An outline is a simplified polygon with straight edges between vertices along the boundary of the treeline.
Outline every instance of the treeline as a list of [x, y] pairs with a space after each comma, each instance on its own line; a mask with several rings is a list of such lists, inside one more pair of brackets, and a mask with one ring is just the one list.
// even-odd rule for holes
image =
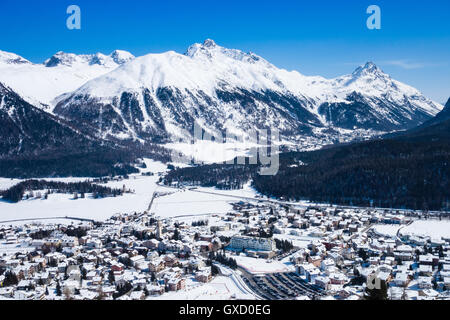
[[209, 260], [212, 261], [217, 261], [217, 262], [229, 267], [234, 270], [238, 268], [238, 266], [236, 260], [232, 258], [226, 257], [226, 255], [221, 253], [217, 253], [211, 252], [209, 255]]
[[53, 231], [51, 230], [41, 230], [31, 233], [30, 234], [30, 238], [32, 238], [34, 240], [41, 240], [50, 237], [50, 236]]
[[226, 189], [238, 189], [251, 178], [256, 190], [268, 196], [293, 200], [309, 200], [313, 202], [355, 206], [392, 208], [420, 210], [448, 210], [450, 203], [450, 121], [431, 127], [413, 131], [391, 138], [331, 147], [311, 152], [298, 152], [284, 153], [280, 155], [280, 166], [278, 174], [274, 176], [262, 176], [257, 173], [257, 166], [224, 165], [220, 164], [173, 170], [166, 176], [166, 183], [177, 182]]
[[257, 169], [257, 165], [236, 165], [214, 164], [210, 165], [182, 168], [172, 170], [165, 176], [164, 183], [167, 185], [177, 182], [183, 184], [194, 186], [215, 187], [222, 190], [234, 190], [243, 188], [244, 184], [251, 180]]
[[278, 250], [282, 250], [283, 252], [287, 252], [291, 251], [294, 247], [291, 241], [285, 240], [275, 239], [276, 247]]
[[164, 163], [167, 163], [172, 161], [172, 152], [169, 150], [165, 148], [160, 145], [150, 143], [146, 143], [143, 145], [138, 145], [130, 148], [133, 150], [133, 149], [137, 149], [137, 151], [140, 155], [142, 157], [150, 158], [150, 159]]
[[[130, 140], [122, 140], [111, 137], [104, 139], [98, 137], [97, 128], [85, 125], [76, 121], [67, 121], [59, 117], [46, 113], [23, 100], [20, 96], [0, 83], [0, 99], [7, 108], [0, 108], [0, 163], [0, 177], [28, 179], [32, 178], [55, 177], [97, 177], [122, 175], [139, 172], [134, 166], [138, 158], [146, 157], [165, 162], [170, 161], [170, 152], [162, 147], [148, 143], [144, 144]], [[13, 113], [8, 115], [7, 109]]]
[[208, 220], [203, 220], [199, 221], [193, 221], [192, 223], [192, 227], [207, 226], [208, 226], [209, 222]]
[[67, 236], [80, 238], [85, 236], [87, 235], [87, 231], [85, 228], [81, 227], [70, 227], [63, 231]]
[[[356, 206], [371, 206], [389, 208], [403, 208], [419, 210], [442, 210], [447, 208], [450, 197], [450, 145], [442, 142], [416, 142], [391, 140], [369, 142], [322, 150], [310, 153], [293, 153], [281, 155], [279, 173], [275, 176], [255, 176], [254, 185], [257, 190], [267, 195], [294, 200], [308, 199], [314, 202]], [[301, 162], [308, 165], [293, 166]]]
[[73, 182], [69, 183], [43, 180], [27, 180], [17, 184], [2, 192], [0, 194], [4, 200], [16, 203], [22, 200], [26, 191], [47, 190], [47, 193], [75, 193], [83, 195], [89, 193], [94, 194], [94, 198], [102, 198], [112, 196], [119, 196], [123, 194], [123, 190], [119, 189], [115, 189], [91, 183], [87, 181], [81, 182]]
[[83, 149], [81, 152], [76, 149], [72, 150], [68, 147], [61, 151], [56, 151], [49, 153], [35, 155], [5, 156], [0, 155], [0, 176], [7, 178], [19, 178], [23, 179], [34, 178], [61, 177], [91, 177], [124, 176], [134, 173], [140, 172], [136, 167], [138, 158], [148, 158], [165, 163], [170, 162], [171, 158], [170, 151], [160, 146], [152, 144], [146, 144], [142, 145], [134, 142], [121, 142], [121, 146], [98, 146], [88, 149]]
[[24, 156], [4, 159], [0, 159], [0, 176], [8, 178], [20, 178], [22, 179], [44, 177], [96, 177], [124, 175], [139, 172], [139, 170], [132, 165], [135, 160], [134, 153], [127, 154], [125, 151], [112, 150], [113, 149], [78, 153], [70, 154], [53, 154], [34, 156]]
[[113, 299], [115, 300], [126, 294], [132, 290], [133, 289], [133, 285], [127, 281], [120, 281], [116, 286], [116, 292], [113, 293]]
[[4, 287], [8, 287], [17, 285], [19, 282], [17, 275], [12, 271], [9, 270], [4, 273], [4, 279], [2, 283]]

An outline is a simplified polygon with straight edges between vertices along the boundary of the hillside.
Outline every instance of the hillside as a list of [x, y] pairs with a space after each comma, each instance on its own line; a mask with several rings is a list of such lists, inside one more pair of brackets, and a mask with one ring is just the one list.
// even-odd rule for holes
[[200, 177], [208, 177], [206, 181], [208, 186], [215, 186], [223, 188], [238, 188], [250, 179], [253, 179], [253, 185], [260, 192], [267, 195], [295, 200], [307, 199], [316, 202], [360, 206], [375, 206], [379, 207], [440, 210], [447, 208], [450, 197], [450, 120], [443, 120], [431, 125], [408, 131], [399, 136], [359, 143], [329, 147], [315, 152], [293, 152], [280, 154], [280, 170], [276, 176], [258, 176], [256, 167], [242, 166], [216, 165], [175, 170], [166, 177], [166, 182], [180, 181], [185, 183], [202, 184]]
[[112, 174], [124, 174], [136, 171], [129, 165], [134, 161], [136, 154], [132, 149], [127, 149], [100, 141], [95, 138], [80, 132], [77, 128], [56, 117], [41, 110], [31, 105], [10, 89], [0, 83], [0, 134], [2, 138], [0, 142], [0, 177], [22, 177], [63, 176], [102, 176]]

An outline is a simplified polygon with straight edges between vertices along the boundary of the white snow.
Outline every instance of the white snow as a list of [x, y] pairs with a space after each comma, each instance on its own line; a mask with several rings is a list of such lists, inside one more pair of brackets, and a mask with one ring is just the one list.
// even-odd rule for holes
[[287, 71], [276, 67], [257, 55], [219, 46], [211, 40], [206, 40], [204, 44], [193, 44], [184, 55], [171, 51], [160, 54], [150, 54], [135, 59], [129, 63], [123, 65], [111, 72], [87, 82], [77, 92], [109, 101], [123, 92], [138, 92], [143, 88], [148, 88], [153, 92], [162, 87], [175, 87], [181, 90], [188, 89], [195, 92], [200, 90], [212, 97], [216, 96], [215, 89], [223, 87], [229, 89], [238, 88], [259, 91], [268, 89], [283, 93], [287, 93], [306, 98], [313, 112], [317, 112], [319, 105], [324, 102], [343, 102], [348, 95], [355, 91], [370, 97], [379, 97], [386, 95], [392, 100], [399, 102], [404, 100], [406, 96], [413, 100], [414, 108], [422, 109], [431, 115], [437, 114], [444, 106], [423, 98], [422, 94], [417, 90], [392, 79], [380, 69], [370, 62], [360, 67], [351, 74], [333, 79], [327, 79], [316, 76], [305, 76], [296, 71]]
[[410, 225], [404, 228], [399, 232], [403, 235], [413, 235], [425, 237], [429, 237], [433, 239], [450, 238], [450, 221], [446, 220], [438, 221], [440, 220], [419, 220], [414, 222]]
[[[0, 221], [6, 222], [12, 220], [46, 218], [58, 218], [71, 217], [91, 219], [99, 221], [105, 220], [118, 213], [126, 213], [141, 212], [146, 211], [148, 207], [155, 191], [173, 191], [170, 189], [158, 186], [157, 183], [160, 177], [156, 174], [152, 176], [131, 175], [130, 179], [121, 181], [113, 181], [106, 184], [106, 186], [117, 188], [122, 188], [124, 184], [127, 189], [132, 189], [134, 193], [115, 198], [111, 197], [100, 199], [94, 199], [88, 196], [84, 199], [73, 200], [73, 195], [65, 194], [51, 194], [47, 200], [33, 199], [21, 201], [18, 203], [10, 203], [0, 200]], [[161, 172], [167, 170], [167, 166], [159, 162], [146, 159], [147, 169], [142, 171], [151, 171], [155, 173]], [[48, 180], [66, 181], [64, 182], [87, 180], [83, 178], [49, 178]], [[2, 178], [2, 184], [6, 185], [6, 180]]]
[[31, 219], [12, 221], [4, 222], [5, 223], [0, 223], [0, 226], [10, 226], [17, 227], [15, 226], [33, 225], [37, 226], [38, 225], [44, 226], [48, 226], [55, 225], [53, 226], [63, 225], [68, 226], [72, 225], [75, 226], [79, 226], [87, 223], [89, 222], [85, 221], [76, 220], [68, 218], [64, 218], [60, 219], [60, 218], [35, 219], [31, 218]]
[[[150, 54], [136, 58], [106, 73], [87, 81], [75, 91], [58, 96], [53, 103], [64, 101], [60, 108], [77, 106], [84, 108], [77, 97], [82, 96], [91, 102], [112, 105], [119, 116], [123, 113], [114, 106], [123, 92], [132, 93], [139, 102], [143, 118], [142, 124], [143, 128], [159, 130], [143, 101], [148, 95], [154, 101], [173, 143], [169, 147], [178, 150], [183, 150], [190, 155], [194, 154], [200, 159], [207, 159], [211, 162], [224, 159], [228, 160], [232, 154], [246, 152], [245, 148], [237, 147], [241, 150], [223, 152], [213, 145], [203, 145], [199, 148], [192, 148], [184, 143], [191, 140], [192, 133], [188, 132], [173, 113], [179, 112], [194, 118], [203, 127], [213, 132], [217, 129], [208, 117], [222, 123], [224, 128], [240, 137], [246, 132], [258, 125], [268, 128], [288, 129], [292, 130], [292, 121], [296, 121], [289, 109], [286, 114], [264, 102], [255, 101], [265, 118], [259, 119], [257, 115], [247, 114], [240, 104], [234, 101], [224, 102], [216, 91], [235, 92], [242, 90], [261, 93], [269, 90], [284, 96], [290, 96], [304, 103], [304, 107], [327, 127], [329, 121], [318, 109], [323, 103], [348, 102], [348, 96], [354, 93], [361, 94], [364, 101], [369, 107], [368, 116], [390, 121], [394, 124], [402, 125], [395, 120], [399, 112], [406, 118], [410, 118], [415, 114], [420, 112], [434, 116], [444, 107], [424, 97], [418, 90], [394, 80], [371, 62], [360, 67], [351, 74], [332, 79], [315, 76], [305, 76], [296, 71], [287, 71], [276, 67], [257, 55], [219, 46], [210, 39], [201, 44], [193, 44], [184, 55], [171, 51], [159, 54]], [[180, 110], [175, 110], [161, 100], [161, 88], [170, 89], [179, 100]], [[126, 138], [139, 139], [138, 134], [125, 120], [127, 128], [119, 133], [113, 133], [120, 139]], [[205, 157], [210, 149], [211, 157]]]
[[252, 274], [280, 273], [283, 272], [295, 272], [295, 266], [288, 262], [274, 261], [267, 260], [241, 256], [232, 256], [232, 258], [236, 260], [237, 264], [248, 272]]
[[23, 246], [20, 244], [6, 244], [5, 242], [1, 241], [0, 244], [0, 256], [4, 255], [5, 254], [13, 254], [18, 252], [27, 253], [34, 251], [35, 248], [33, 247], [27, 246]]
[[[41, 180], [52, 181], [69, 183], [72, 182], [80, 182], [88, 180], [92, 180], [92, 178], [86, 178], [88, 177], [83, 178], [73, 177], [67, 177], [65, 178], [37, 178], [37, 180]], [[25, 180], [23, 179], [19, 179], [1, 178], [0, 176], [0, 191], [8, 189], [17, 184]]]
[[126, 195], [122, 197], [112, 198], [96, 199], [88, 198], [84, 199], [72, 200], [73, 196], [66, 194], [51, 194], [47, 200], [39, 200], [35, 199], [22, 201], [14, 204], [0, 201], [0, 216], [1, 222], [12, 220], [60, 217], [68, 217], [66, 216], [81, 218], [92, 219], [101, 221], [109, 218], [116, 213], [127, 212], [131, 212], [134, 210], [145, 210], [145, 204], [150, 202], [151, 194], [147, 196], [147, 202], [143, 195]]
[[399, 229], [403, 227], [399, 225], [389, 224], [379, 224], [381, 225], [376, 225], [373, 227], [374, 231], [380, 235], [390, 237], [394, 237], [396, 236]]
[[[154, 101], [173, 142], [169, 147], [211, 162], [229, 160], [231, 156], [244, 154], [249, 150], [240, 145], [235, 151], [227, 145], [225, 153], [215, 144], [201, 145], [193, 147], [178, 142], [186, 142], [191, 136], [174, 116], [174, 110], [162, 103], [157, 96], [158, 89], [165, 87], [173, 89], [181, 97], [182, 112], [198, 120], [204, 128], [215, 129], [209, 119], [202, 119], [211, 116], [222, 123], [224, 128], [240, 136], [258, 123], [266, 128], [291, 129], [294, 116], [287, 116], [263, 102], [257, 102], [265, 119], [259, 119], [254, 115], [245, 114], [239, 104], [233, 102], [225, 103], [218, 97], [217, 90], [232, 92], [237, 89], [260, 92], [270, 90], [285, 96], [291, 96], [303, 102], [305, 107], [326, 126], [327, 119], [317, 110], [322, 103], [345, 102], [348, 95], [354, 92], [362, 94], [370, 108], [367, 112], [381, 119], [387, 119], [395, 123], [394, 113], [400, 112], [407, 118], [419, 111], [434, 116], [444, 107], [424, 97], [418, 90], [394, 80], [371, 62], [360, 67], [351, 74], [332, 79], [315, 76], [305, 76], [298, 72], [280, 69], [255, 54], [222, 47], [207, 39], [203, 44], [193, 44], [184, 55], [172, 51], [135, 58], [128, 52], [117, 50], [111, 54], [79, 55], [59, 52], [41, 65], [29, 63], [24, 59], [13, 54], [0, 52], [0, 81], [11, 88], [32, 104], [51, 112], [57, 103], [67, 99], [67, 104], [72, 106], [81, 102], [73, 97], [81, 95], [100, 103], [111, 104], [126, 91], [134, 94], [139, 102], [143, 116], [142, 127], [148, 129], [160, 129], [145, 108], [143, 90], [148, 88], [150, 96]], [[126, 120], [126, 130], [116, 133], [108, 132], [120, 139], [130, 138], [140, 140], [139, 135]], [[215, 102], [205, 112], [201, 110], [201, 103]], [[380, 107], [378, 99], [386, 102], [386, 106]], [[402, 110], [390, 110], [391, 105]], [[116, 112], [121, 116], [121, 111], [116, 108]], [[18, 60], [22, 63], [11, 63]]]
[[254, 299], [254, 297], [243, 292], [231, 278], [223, 276], [216, 276], [210, 283], [204, 284], [192, 281], [187, 282], [186, 289], [188, 290], [183, 290], [176, 292], [172, 292], [166, 293], [159, 297], [149, 298], [149, 300], [181, 300], [185, 301], [202, 300], [231, 300], [236, 299], [243, 300]]
[[199, 187], [194, 190], [182, 190], [172, 189], [172, 194], [159, 198], [155, 199], [153, 206], [151, 211], [158, 216], [167, 218], [169, 217], [187, 220], [191, 217], [220, 215], [232, 212], [232, 204], [241, 201], [243, 197], [248, 200], [254, 199], [255, 201], [259, 200], [259, 195], [251, 186], [250, 182], [243, 186], [243, 189], [235, 190], [221, 190], [214, 188]]
[[0, 50], [0, 64], [31, 64], [31, 62], [16, 54], [7, 52]]
[[13, 186], [20, 182], [22, 180], [18, 179], [0, 178], [0, 191], [8, 189]]
[[223, 195], [239, 197], [250, 198], [257, 200], [256, 201], [261, 197], [262, 197], [259, 192], [258, 192], [251, 186], [251, 182], [249, 182], [244, 185], [242, 189], [232, 190], [222, 190], [214, 188], [198, 187], [197, 190], [200, 191], [218, 193], [216, 194]]
[[217, 195], [200, 193], [193, 191], [185, 190], [187, 191], [179, 191], [167, 196], [155, 199], [151, 212], [155, 213], [156, 216], [166, 218], [194, 216], [206, 216], [216, 214], [225, 214], [232, 211], [232, 207], [231, 203], [238, 201], [228, 197]]
[[250, 148], [258, 146], [256, 144], [242, 143], [220, 143], [204, 140], [206, 141], [198, 141], [194, 144], [188, 143], [175, 143], [165, 144], [166, 149], [174, 150], [182, 153], [188, 160], [194, 159], [198, 163], [202, 162], [206, 164], [215, 163], [219, 163], [231, 160], [239, 156], [242, 157], [246, 157], [250, 156]]
[[[113, 70], [121, 64], [130, 61], [133, 57], [129, 52], [115, 50], [109, 57], [100, 53], [93, 55], [78, 55], [59, 52], [50, 59], [45, 62], [48, 63], [52, 58], [60, 61], [57, 65], [48, 67], [44, 64], [33, 64], [22, 58], [17, 55], [0, 51], [0, 81], [12, 89], [24, 98], [28, 102], [38, 107], [48, 108], [51, 112], [53, 99], [62, 94], [76, 90], [78, 88], [88, 81]], [[11, 60], [18, 60], [23, 63], [11, 63]]]
[[[252, 196], [253, 192], [248, 185], [245, 190], [224, 191], [224, 195], [216, 194], [205, 194], [187, 190], [183, 191], [158, 185], [159, 173], [167, 171], [167, 165], [148, 159], [144, 159], [147, 167], [140, 172], [154, 172], [155, 176], [144, 176], [137, 174], [131, 175], [128, 180], [107, 182], [106, 186], [114, 188], [122, 188], [124, 184], [126, 189], [130, 189], [134, 193], [114, 198], [94, 199], [88, 195], [85, 199], [73, 200], [73, 195], [65, 194], [51, 194], [47, 200], [33, 199], [20, 201], [19, 203], [10, 203], [0, 200], [0, 220], [7, 224], [12, 220], [73, 217], [91, 219], [99, 221], [103, 221], [118, 213], [130, 213], [146, 211], [155, 192], [162, 193], [166, 195], [155, 199], [151, 211], [157, 216], [165, 218], [209, 216], [215, 214], [225, 214], [232, 211], [232, 203], [239, 200], [226, 195], [236, 195], [243, 191], [242, 195]], [[19, 180], [0, 179], [0, 186], [7, 188], [19, 182]], [[75, 181], [83, 181], [89, 178], [49, 178], [45, 180], [52, 180], [68, 182]], [[201, 188], [205, 191], [219, 192], [213, 189]]]
[[280, 234], [274, 234], [274, 238], [281, 240], [286, 240], [292, 243], [295, 247], [302, 248], [306, 248], [312, 242], [317, 239], [306, 235], [300, 235]]

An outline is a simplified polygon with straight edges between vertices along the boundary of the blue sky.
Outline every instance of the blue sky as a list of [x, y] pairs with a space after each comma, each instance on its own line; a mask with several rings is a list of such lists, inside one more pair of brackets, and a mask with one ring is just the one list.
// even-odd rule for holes
[[[0, 50], [15, 52], [34, 62], [41, 62], [58, 51], [81, 53], [110, 52], [116, 49], [128, 50], [136, 55], [174, 50], [183, 54], [190, 44], [212, 37], [219, 45], [255, 52], [279, 67], [298, 71], [304, 74], [332, 77], [352, 72], [356, 66], [370, 60], [374, 62], [395, 78], [416, 87], [428, 96], [439, 102], [445, 102], [450, 95], [450, 0], [412, 1], [408, 0], [349, 0], [345, 1], [275, 0], [180, 1], [148, 0], [34, 0], [0, 0]], [[72, 3], [82, 8], [82, 30], [67, 30], [66, 25], [66, 9]], [[366, 26], [366, 8], [373, 4], [379, 5], [382, 12], [382, 30], [368, 30]]]

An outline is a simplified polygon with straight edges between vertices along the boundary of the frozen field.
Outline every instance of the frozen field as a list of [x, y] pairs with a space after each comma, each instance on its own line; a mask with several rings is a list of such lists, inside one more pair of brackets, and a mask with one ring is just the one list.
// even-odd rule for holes
[[185, 155], [188, 163], [192, 158], [199, 162], [203, 162], [207, 164], [214, 163], [222, 163], [226, 161], [231, 160], [238, 156], [247, 157], [250, 155], [250, 148], [259, 146], [257, 144], [251, 143], [218, 143], [204, 140], [198, 141], [194, 144], [186, 143], [173, 143], [164, 145], [166, 148], [178, 151]]
[[238, 190], [222, 190], [214, 188], [207, 188], [201, 187], [197, 188], [197, 190], [206, 192], [210, 192], [236, 197], [255, 198], [253, 199], [259, 200], [256, 198], [260, 196], [258, 192], [254, 189], [252, 188], [250, 183], [245, 184], [242, 189]]
[[79, 226], [89, 223], [90, 222], [77, 220], [62, 218], [55, 218], [39, 219], [33, 218], [31, 219], [22, 220], [14, 221], [10, 221], [6, 223], [0, 223], [0, 226], [4, 225], [5, 226], [23, 226], [27, 224], [29, 225], [33, 224], [34, 225], [40, 225], [44, 226], [53, 225], [57, 226], [58, 225], [63, 225], [70, 226], [68, 225]]
[[157, 216], [162, 217], [180, 218], [184, 217], [187, 218], [193, 216], [209, 216], [215, 214], [225, 214], [232, 211], [232, 204], [240, 201], [239, 197], [249, 198], [257, 200], [258, 193], [247, 183], [242, 190], [221, 190], [214, 188], [209, 188], [199, 187], [194, 190], [186, 190], [180, 191], [172, 188], [173, 194], [156, 199], [153, 205], [152, 210]]
[[401, 235], [415, 235], [429, 237], [434, 238], [432, 239], [450, 238], [450, 221], [446, 220], [438, 221], [440, 220], [419, 220], [406, 227], [401, 230]]
[[[11, 224], [7, 222], [14, 220], [74, 217], [103, 221], [118, 213], [125, 213], [142, 212], [147, 210], [155, 191], [163, 193], [169, 193], [169, 195], [155, 199], [151, 211], [160, 217], [186, 217], [206, 216], [214, 214], [224, 214], [232, 210], [231, 203], [239, 201], [227, 196], [201, 193], [193, 191], [181, 191], [176, 189], [163, 187], [157, 184], [159, 178], [158, 174], [167, 170], [167, 166], [159, 162], [146, 159], [147, 168], [141, 172], [154, 172], [154, 176], [131, 175], [128, 180], [110, 182], [104, 185], [114, 188], [121, 188], [125, 185], [125, 189], [131, 189], [134, 193], [115, 198], [93, 199], [88, 196], [84, 199], [72, 200], [73, 196], [68, 194], [51, 194], [48, 200], [39, 200], [35, 199], [25, 200], [18, 203], [11, 203], [0, 201], [0, 223]], [[245, 190], [223, 191], [224, 194], [244, 196], [254, 196], [255, 194], [250, 187], [246, 186]], [[21, 181], [20, 180], [0, 179], [0, 186], [7, 188]], [[50, 180], [68, 182], [83, 181], [88, 178], [51, 178]], [[201, 188], [202, 190], [216, 192], [214, 189]]]
[[254, 299], [254, 297], [243, 292], [234, 282], [231, 278], [223, 276], [217, 276], [209, 283], [203, 284], [193, 281], [188, 281], [186, 287], [187, 290], [166, 293], [159, 297], [154, 298], [154, 300], [221, 300], [244, 299]]
[[276, 261], [267, 262], [267, 260], [248, 257], [236, 256], [231, 257], [236, 260], [237, 264], [248, 272], [252, 274], [280, 273], [281, 272], [295, 272], [295, 268], [292, 264], [288, 262]]
[[[167, 188], [159, 187], [156, 183], [159, 179], [158, 175], [149, 177], [138, 175], [131, 175], [130, 179], [116, 182], [115, 181], [105, 184], [110, 187], [121, 188], [124, 184], [127, 189], [133, 190], [134, 194], [126, 194], [122, 197], [98, 199], [94, 199], [87, 197], [84, 199], [72, 200], [73, 196], [68, 194], [50, 194], [48, 200], [39, 200], [33, 199], [22, 201], [18, 203], [11, 203], [0, 201], [0, 222], [24, 219], [72, 217], [81, 218], [92, 219], [100, 221], [106, 220], [116, 213], [123, 213], [142, 212], [147, 210], [154, 192], [157, 190], [164, 190]], [[145, 172], [151, 171], [156, 173], [166, 170], [167, 166], [162, 163], [146, 160], [148, 168], [143, 170]], [[52, 178], [51, 180], [70, 182], [71, 181], [83, 181], [83, 178], [66, 178], [56, 179]], [[2, 184], [6, 185], [5, 179], [2, 179]]]
[[21, 181], [22, 180], [17, 179], [1, 178], [0, 179], [0, 191], [5, 190], [13, 186]]
[[232, 203], [237, 201], [229, 197], [210, 194], [205, 194], [193, 191], [178, 191], [173, 194], [155, 199], [151, 212], [154, 212], [156, 216], [167, 218], [197, 216], [205, 216], [215, 214], [225, 214], [228, 212], [232, 211]]
[[[71, 217], [91, 219], [101, 221], [109, 218], [116, 213], [123, 212], [144, 211], [150, 202], [152, 194], [135, 193], [137, 194], [128, 194], [121, 197], [114, 198], [94, 199], [90, 198], [74, 200], [72, 195], [64, 194], [53, 194], [49, 196], [48, 200], [27, 200], [15, 203], [0, 202], [0, 221], [7, 221], [11, 220], [62, 217]], [[148, 183], [148, 189], [152, 187], [152, 183]]]

